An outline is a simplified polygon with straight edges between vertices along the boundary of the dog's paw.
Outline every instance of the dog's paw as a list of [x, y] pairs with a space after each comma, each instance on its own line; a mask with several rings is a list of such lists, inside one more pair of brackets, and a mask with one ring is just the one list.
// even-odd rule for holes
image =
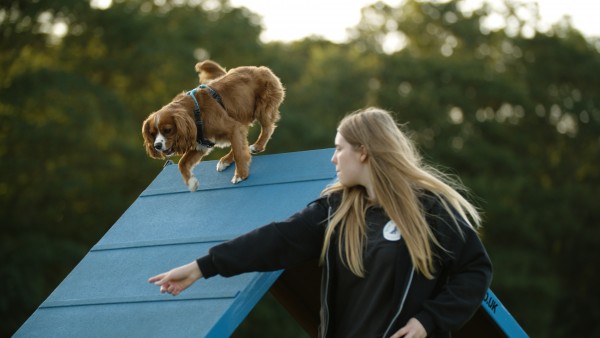
[[236, 184], [245, 180], [247, 179], [245, 178], [243, 178], [236, 175], [234, 175], [231, 181], [234, 184]]
[[254, 144], [254, 145], [249, 146], [251, 154], [257, 154], [262, 152], [266, 149], [262, 148], [261, 148]]
[[216, 171], [221, 172], [228, 168], [232, 163], [230, 162], [225, 162], [221, 160], [217, 163]]
[[198, 189], [199, 185], [199, 182], [197, 178], [196, 177], [192, 177], [188, 180], [187, 185], [187, 186], [190, 191], [190, 192], [194, 192]]

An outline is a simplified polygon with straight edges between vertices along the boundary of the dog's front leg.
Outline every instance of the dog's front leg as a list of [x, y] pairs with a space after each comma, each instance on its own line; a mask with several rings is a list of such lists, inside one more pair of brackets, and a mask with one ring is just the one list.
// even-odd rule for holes
[[225, 170], [226, 169], [235, 161], [233, 152], [232, 148], [226, 155], [221, 158], [217, 164], [217, 166], [216, 170], [220, 172]]
[[178, 164], [179, 169], [183, 177], [185, 183], [190, 191], [193, 192], [197, 190], [199, 186], [199, 181], [194, 175], [192, 170], [201, 160], [205, 153], [204, 151], [200, 150], [190, 150], [183, 155], [180, 160]]

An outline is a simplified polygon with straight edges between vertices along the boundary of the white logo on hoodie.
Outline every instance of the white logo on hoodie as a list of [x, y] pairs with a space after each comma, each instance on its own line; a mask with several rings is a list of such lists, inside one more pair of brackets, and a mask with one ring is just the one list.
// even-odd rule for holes
[[401, 236], [400, 231], [396, 225], [391, 219], [384, 227], [383, 230], [383, 237], [388, 240], [391, 241], [396, 241], [400, 240]]

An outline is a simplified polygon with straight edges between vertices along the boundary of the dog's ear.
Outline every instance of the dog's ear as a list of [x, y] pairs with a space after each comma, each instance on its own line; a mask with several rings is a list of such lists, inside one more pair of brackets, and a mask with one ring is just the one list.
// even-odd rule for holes
[[142, 134], [144, 141], [144, 145], [148, 156], [154, 159], [164, 159], [164, 155], [160, 152], [156, 151], [154, 147], [154, 137], [152, 134], [150, 129], [152, 121], [154, 120], [154, 114], [151, 114], [144, 122], [142, 128]]
[[196, 126], [194, 120], [191, 116], [183, 112], [176, 112], [173, 116], [175, 125], [177, 130], [176, 131], [173, 147], [174, 151], [179, 154], [183, 154], [189, 150], [195, 147], [196, 141], [196, 133], [197, 135]]
[[195, 65], [195, 69], [198, 74], [200, 84], [204, 84], [210, 81], [220, 77], [226, 74], [226, 70], [217, 63], [213, 61], [209, 60], [205, 60]]

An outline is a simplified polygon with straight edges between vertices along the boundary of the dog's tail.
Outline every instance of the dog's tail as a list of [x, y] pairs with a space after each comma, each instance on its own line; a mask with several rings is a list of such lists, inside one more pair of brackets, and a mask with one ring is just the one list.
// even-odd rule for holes
[[200, 62], [195, 65], [195, 69], [198, 74], [200, 84], [205, 84], [212, 80], [216, 79], [226, 74], [226, 70], [214, 61], [208, 60]]

